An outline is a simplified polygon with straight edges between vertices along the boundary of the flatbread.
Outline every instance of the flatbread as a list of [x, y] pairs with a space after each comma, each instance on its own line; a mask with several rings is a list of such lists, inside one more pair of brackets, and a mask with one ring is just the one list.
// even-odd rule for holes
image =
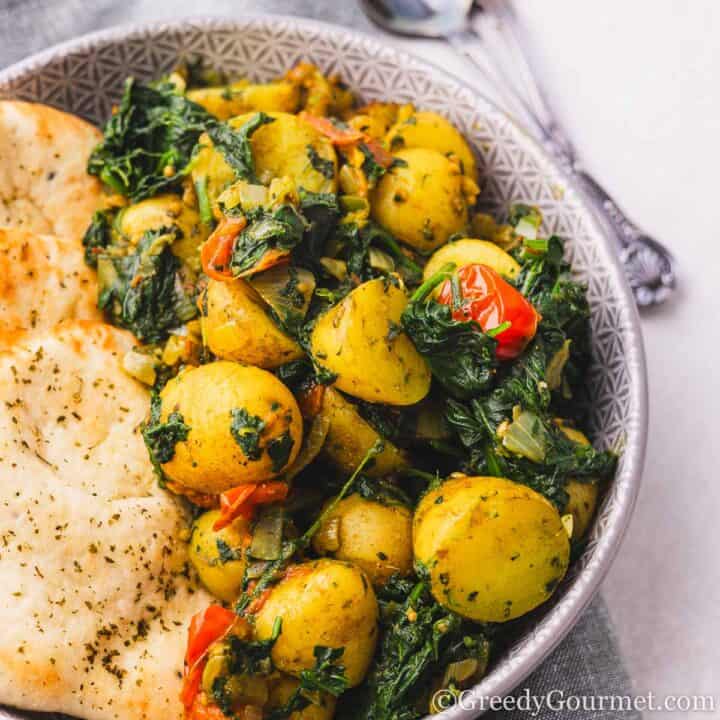
[[180, 538], [187, 521], [182, 508], [170, 494], [158, 487], [138, 427], [148, 408], [148, 392], [120, 370], [119, 359], [134, 344], [131, 335], [102, 323], [71, 321], [45, 332], [25, 337], [11, 349], [0, 354], [0, 615], [3, 627], [0, 636], [0, 703], [100, 720], [178, 720], [183, 713], [178, 698], [187, 624], [191, 615], [212, 602], [188, 572], [186, 545]]
[[0, 101], [0, 226], [13, 226], [36, 232], [78, 238], [82, 236], [101, 200], [101, 185], [97, 178], [89, 176], [86, 171], [87, 161], [91, 151], [101, 138], [101, 134], [95, 127], [76, 117], [41, 104], [12, 101]]
[[46, 330], [65, 320], [74, 318], [102, 321], [102, 315], [97, 308], [97, 283], [93, 272], [84, 263], [82, 246], [79, 241], [38, 234], [24, 230], [0, 228], [0, 350], [14, 342], [16, 333]]

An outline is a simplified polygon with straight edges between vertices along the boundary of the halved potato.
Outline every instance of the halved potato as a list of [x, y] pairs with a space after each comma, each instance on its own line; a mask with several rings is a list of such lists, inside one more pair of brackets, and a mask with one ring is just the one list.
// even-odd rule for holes
[[[253, 156], [255, 173], [260, 181], [267, 186], [273, 178], [288, 177], [293, 179], [297, 187], [313, 192], [336, 192], [337, 157], [332, 143], [311, 126], [295, 115], [283, 112], [269, 112], [272, 122], [262, 125], [252, 134], [250, 142]], [[201, 149], [195, 159], [192, 172], [193, 182], [205, 184], [210, 202], [214, 203], [225, 188], [235, 180], [235, 174], [220, 152], [214, 148], [209, 137], [201, 136], [200, 143]], [[238, 129], [253, 117], [255, 113], [248, 113], [228, 120], [232, 128]]]
[[466, 265], [479, 263], [488, 266], [504, 277], [510, 279], [515, 278], [520, 272], [520, 266], [513, 257], [493, 243], [488, 241], [470, 238], [462, 238], [447, 244], [438, 249], [429, 259], [423, 271], [423, 278], [427, 279], [437, 272], [447, 263], [454, 263], [458, 269]]
[[543, 496], [526, 486], [502, 478], [454, 476], [425, 495], [416, 509], [413, 530], [415, 559], [427, 568], [430, 575], [432, 593], [441, 604], [463, 616], [479, 622], [505, 622], [525, 614], [549, 598], [566, 573], [569, 560], [569, 539], [556, 508]]
[[385, 173], [370, 195], [372, 217], [403, 242], [422, 252], [432, 251], [445, 243], [451, 235], [464, 231], [469, 221], [468, 207], [473, 205], [478, 192], [477, 186], [469, 177], [462, 175], [459, 163], [452, 161], [436, 150], [421, 148], [412, 148], [398, 152], [395, 156], [400, 162]]
[[[361, 417], [355, 406], [331, 386], [325, 389], [321, 414], [328, 416], [329, 428], [322, 453], [335, 465], [346, 474], [352, 473], [375, 443], [381, 437], [373, 427]], [[406, 454], [387, 439], [383, 439], [384, 447], [383, 451], [373, 459], [364, 472], [371, 477], [381, 477], [408, 466], [409, 462]]]
[[274, 112], [295, 112], [299, 106], [300, 98], [300, 90], [297, 85], [284, 81], [280, 81], [263, 84], [252, 84], [245, 80], [241, 80], [226, 86], [211, 87], [194, 89], [187, 92], [187, 98], [203, 106], [206, 110], [220, 119], [225, 120], [238, 115], [252, 111]]
[[353, 396], [371, 402], [395, 405], [411, 405], [423, 399], [430, 389], [431, 373], [427, 364], [406, 335], [400, 331], [401, 316], [408, 302], [406, 295], [394, 277], [371, 280], [354, 289], [341, 301], [318, 319], [311, 334], [311, 351], [317, 362], [336, 376], [335, 384], [337, 388]]
[[202, 312], [201, 323], [204, 342], [216, 357], [271, 369], [304, 356], [303, 350], [296, 341], [281, 329], [269, 315], [268, 307], [256, 291], [243, 279], [224, 282], [211, 279], [201, 301]]
[[196, 367], [185, 369], [169, 381], [160, 393], [161, 405], [160, 421], [165, 424], [172, 414], [176, 425], [181, 422], [186, 428], [162, 440], [164, 444], [173, 440], [172, 452], [162, 459], [162, 469], [169, 479], [186, 490], [211, 495], [221, 493], [239, 484], [265, 481], [277, 476], [293, 463], [301, 447], [303, 427], [301, 414], [295, 399], [285, 385], [268, 371], [227, 361], [217, 361]]
[[416, 111], [399, 120], [388, 131], [385, 139], [388, 147], [394, 152], [399, 150], [419, 147], [436, 150], [445, 156], [454, 156], [460, 160], [463, 173], [475, 181], [477, 173], [476, 162], [473, 153], [463, 135], [444, 117], [436, 113], [428, 111]]

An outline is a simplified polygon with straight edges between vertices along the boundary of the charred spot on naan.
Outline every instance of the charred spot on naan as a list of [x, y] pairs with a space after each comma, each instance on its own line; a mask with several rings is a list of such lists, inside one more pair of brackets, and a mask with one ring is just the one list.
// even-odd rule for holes
[[102, 316], [96, 304], [97, 293], [94, 273], [84, 264], [82, 247], [77, 241], [10, 228], [0, 228], [0, 350], [10, 345], [20, 333], [45, 330], [63, 321], [74, 318], [100, 321]]
[[93, 126], [79, 118], [44, 105], [15, 101], [0, 101], [0, 225], [22, 228], [31, 231], [77, 238], [81, 237], [101, 199], [101, 182], [86, 173], [87, 160], [93, 148], [101, 138], [100, 132]]

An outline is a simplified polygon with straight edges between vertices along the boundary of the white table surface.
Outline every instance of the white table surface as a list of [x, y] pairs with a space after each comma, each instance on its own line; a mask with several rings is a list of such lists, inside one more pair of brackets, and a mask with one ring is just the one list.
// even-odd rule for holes
[[[515, 0], [532, 48], [533, 59], [562, 121], [577, 144], [586, 166], [612, 191], [635, 220], [673, 248], [680, 266], [680, 290], [673, 303], [642, 315], [649, 369], [651, 412], [649, 442], [643, 484], [632, 525], [602, 590], [618, 630], [621, 647], [638, 693], [673, 694], [712, 694], [718, 698], [714, 715], [720, 716], [720, 493], [720, 143], [720, 2], [711, 0], [613, 0], [589, 3], [570, 0]], [[467, 78], [468, 66], [447, 47], [427, 41], [400, 41], [402, 45]]]

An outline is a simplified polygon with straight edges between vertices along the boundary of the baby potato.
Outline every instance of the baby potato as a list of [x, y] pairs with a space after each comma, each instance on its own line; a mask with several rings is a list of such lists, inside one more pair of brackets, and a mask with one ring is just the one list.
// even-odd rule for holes
[[206, 110], [220, 119], [225, 120], [238, 115], [252, 111], [274, 112], [273, 111], [294, 113], [298, 108], [300, 100], [300, 90], [297, 85], [284, 81], [280, 81], [263, 84], [253, 84], [243, 80], [224, 86], [201, 88], [190, 90], [186, 94], [189, 99], [203, 106]]
[[164, 387], [160, 394], [161, 405], [160, 420], [165, 423], [171, 413], [179, 413], [184, 424], [189, 427], [186, 438], [176, 441], [172, 458], [161, 467], [170, 480], [191, 491], [208, 494], [217, 494], [237, 485], [249, 482], [262, 482], [277, 476], [293, 462], [299, 451], [302, 439], [302, 418], [294, 396], [275, 376], [265, 370], [225, 361], [219, 361], [183, 370]]
[[569, 539], [556, 509], [546, 498], [528, 487], [503, 478], [454, 476], [423, 497], [416, 510], [413, 526], [413, 541], [416, 561], [425, 565], [430, 573], [432, 593], [441, 604], [463, 616], [479, 622], [505, 622], [525, 614], [549, 598], [567, 570], [569, 558]]
[[125, 207], [119, 212], [114, 222], [114, 229], [116, 233], [131, 244], [136, 246], [146, 231], [177, 227], [183, 235], [170, 246], [174, 254], [189, 264], [191, 268], [197, 271], [200, 269], [198, 248], [208, 237], [210, 228], [202, 223], [197, 210], [186, 204], [180, 196], [175, 194], [163, 194]]
[[[294, 115], [283, 112], [268, 112], [273, 121], [263, 125], [252, 134], [250, 142], [256, 174], [262, 183], [268, 185], [272, 179], [288, 176], [293, 179], [297, 187], [314, 192], [336, 192], [337, 158], [333, 144], [310, 125]], [[221, 153], [212, 147], [212, 141], [204, 135], [200, 142], [202, 149], [197, 153], [192, 172], [193, 182], [206, 182], [208, 197], [213, 204], [225, 188], [235, 180], [235, 173], [225, 161]], [[238, 129], [253, 117], [254, 112], [229, 119], [229, 126]], [[327, 162], [329, 178], [315, 167]]]
[[211, 279], [201, 301], [202, 312], [201, 323], [204, 342], [217, 357], [269, 369], [275, 368], [285, 363], [301, 358], [304, 353], [297, 342], [278, 327], [269, 314], [267, 306], [255, 290], [243, 279], [224, 282]]
[[[213, 526], [220, 515], [220, 510], [210, 510], [198, 517], [193, 524], [189, 547], [189, 558], [205, 587], [215, 596], [221, 600], [231, 602], [236, 598], [240, 591], [246, 566], [246, 562], [242, 550], [244, 541], [250, 530], [248, 521], [244, 517], [239, 517], [226, 527], [218, 531], [213, 530]], [[227, 552], [221, 554], [221, 548]]]
[[313, 540], [313, 546], [316, 552], [353, 563], [363, 570], [375, 586], [382, 586], [392, 574], [408, 575], [412, 570], [413, 561], [412, 544], [412, 515], [409, 509], [401, 505], [388, 505], [353, 494], [339, 502], [327, 515]]
[[[316, 698], [317, 704], [313, 702], [302, 710], [293, 712], [288, 716], [288, 720], [332, 720], [335, 712], [336, 699], [328, 693], [322, 693]], [[271, 710], [284, 707], [299, 685], [299, 681], [294, 677], [282, 674], [278, 678], [271, 681], [269, 693], [269, 699], [266, 707]]]
[[[331, 387], [327, 387], [324, 394], [322, 412], [329, 417], [329, 429], [322, 452], [335, 465], [346, 474], [352, 473], [362, 460], [368, 451], [380, 437], [379, 433], [366, 421], [359, 414], [355, 406]], [[407, 455], [387, 439], [383, 439], [384, 449], [367, 467], [364, 473], [372, 477], [382, 477], [409, 465]]]
[[446, 244], [437, 250], [429, 259], [423, 271], [423, 278], [427, 279], [436, 273], [447, 263], [454, 263], [458, 269], [469, 264], [482, 264], [488, 266], [505, 278], [514, 279], [520, 272], [520, 266], [513, 257], [493, 243], [488, 241], [470, 238], [463, 238]]
[[454, 156], [460, 161], [462, 172], [474, 181], [477, 176], [476, 162], [473, 152], [463, 136], [447, 119], [436, 113], [428, 111], [417, 111], [400, 120], [390, 128], [386, 136], [386, 144], [393, 152], [403, 149], [418, 148], [425, 148], [435, 150], [446, 156]]
[[361, 683], [366, 673], [374, 652], [378, 635], [378, 606], [372, 587], [362, 570], [352, 564], [329, 559], [321, 559], [292, 567], [284, 579], [274, 586], [255, 618], [255, 630], [259, 640], [271, 638], [276, 617], [282, 618], [282, 630], [272, 649], [272, 658], [275, 668], [294, 675], [315, 666], [314, 648], [318, 645], [335, 648], [345, 648], [341, 660], [351, 687]]
[[446, 242], [450, 236], [463, 230], [468, 224], [468, 206], [473, 204], [479, 190], [473, 181], [463, 176], [457, 162], [453, 162], [436, 150], [421, 148], [412, 148], [396, 153], [395, 157], [405, 164], [395, 166], [385, 173], [370, 196], [372, 217], [400, 240], [421, 252], [432, 251]]
[[[567, 481], [565, 489], [569, 496], [563, 512], [573, 515], [573, 523], [572, 540], [580, 540], [587, 531], [593, 518], [599, 497], [599, 486], [597, 482], [592, 480], [583, 482], [572, 478]], [[558, 422], [559, 429], [571, 440], [582, 445], [590, 445], [588, 438], [580, 431], [568, 425]]]
[[406, 295], [393, 278], [379, 278], [364, 283], [353, 290], [341, 301], [318, 319], [311, 334], [311, 350], [318, 363], [337, 376], [335, 383], [337, 388], [353, 396], [370, 402], [394, 405], [412, 405], [425, 397], [430, 389], [431, 375], [428, 365], [405, 334], [396, 330], [400, 327], [402, 313], [408, 302]]

